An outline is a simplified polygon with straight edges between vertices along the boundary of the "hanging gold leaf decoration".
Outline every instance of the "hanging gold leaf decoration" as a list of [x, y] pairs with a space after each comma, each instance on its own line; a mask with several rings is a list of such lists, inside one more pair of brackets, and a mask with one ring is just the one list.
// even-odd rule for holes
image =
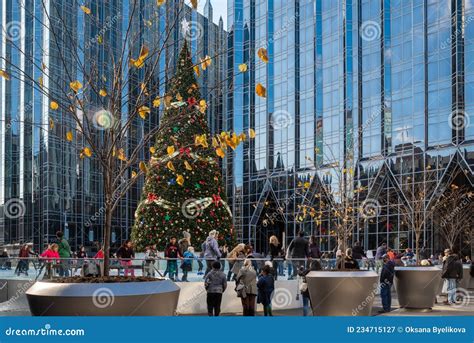
[[140, 161], [139, 165], [139, 169], [143, 172], [146, 173], [147, 171], [147, 167], [145, 163], [146, 162]]
[[66, 134], [66, 140], [70, 142], [73, 140], [73, 133], [70, 131], [69, 130]]
[[148, 56], [149, 52], [149, 48], [145, 45], [143, 45], [140, 50], [140, 53], [138, 58], [136, 59], [131, 58], [129, 63], [137, 68], [142, 68], [146, 59]]
[[255, 130], [251, 128], [249, 130], [249, 137], [252, 139], [254, 139], [256, 136]]
[[5, 79], [8, 80], [10, 80], [10, 77], [8, 73], [4, 70], [0, 70], [0, 76]]
[[99, 92], [99, 95], [102, 97], [106, 97], [107, 95], [107, 91], [105, 89], [101, 89]]
[[259, 48], [257, 52], [258, 57], [264, 62], [267, 63], [269, 62], [268, 53], [266, 49], [262, 47], [263, 48]]
[[70, 82], [70, 87], [76, 94], [83, 86], [81, 82], [77, 80]]
[[150, 112], [151, 111], [149, 107], [145, 106], [141, 106], [138, 111], [139, 115], [142, 119], [146, 119], [147, 116]]
[[176, 181], [181, 187], [184, 183], [184, 177], [182, 175], [178, 175], [176, 179]]
[[266, 88], [260, 83], [259, 82], [256, 86], [255, 90], [257, 95], [264, 98], [266, 97]]
[[53, 110], [57, 110], [59, 106], [57, 102], [53, 101], [51, 101], [50, 104], [50, 108]]
[[80, 6], [81, 9], [85, 14], [90, 15], [91, 13], [91, 11], [88, 7], [84, 6]]
[[224, 150], [219, 147], [216, 150], [217, 157], [218, 156], [222, 158], [226, 157], [225, 156], [225, 154]]
[[156, 97], [153, 101], [153, 107], [156, 108], [160, 106], [161, 102], [160, 98], [158, 97]]
[[92, 156], [92, 152], [90, 148], [89, 147], [85, 147], [83, 150], [84, 155], [88, 157], [91, 157]]
[[239, 68], [239, 71], [243, 73], [247, 71], [248, 69], [248, 68], [247, 64], [243, 63], [241, 64], [240, 64], [238, 68]]

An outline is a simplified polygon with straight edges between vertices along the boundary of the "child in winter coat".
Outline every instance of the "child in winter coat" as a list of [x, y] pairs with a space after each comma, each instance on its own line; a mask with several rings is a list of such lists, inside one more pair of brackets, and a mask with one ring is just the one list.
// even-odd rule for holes
[[212, 268], [210, 272], [205, 276], [204, 284], [207, 292], [207, 298], [208, 316], [219, 316], [221, 308], [222, 295], [226, 289], [227, 285], [226, 275], [221, 270], [221, 263], [218, 261], [214, 261], [212, 264]]
[[272, 316], [272, 310], [271, 303], [272, 295], [274, 291], [274, 278], [271, 273], [272, 269], [269, 265], [265, 265], [262, 269], [262, 271], [258, 278], [257, 287], [258, 291], [257, 298], [257, 303], [262, 303], [264, 310], [264, 316]]
[[157, 255], [156, 250], [156, 246], [147, 246], [146, 248], [144, 266], [144, 275], [150, 277], [154, 277], [155, 275], [155, 268], [154, 270], [155, 264], [155, 260]]
[[170, 242], [166, 247], [165, 252], [165, 256], [168, 260], [167, 261], [167, 270], [169, 274], [171, 280], [175, 281], [176, 278], [177, 280], [177, 272], [178, 272], [177, 268], [178, 266], [177, 259], [182, 257], [179, 250], [176, 237], [171, 237]]
[[188, 282], [188, 281], [187, 277], [189, 272], [192, 271], [192, 266], [193, 260], [195, 257], [194, 252], [194, 248], [190, 246], [187, 250], [183, 255], [184, 259], [181, 265], [181, 269], [183, 270], [183, 274], [182, 281]]
[[43, 278], [48, 279], [52, 278], [52, 264], [54, 263], [58, 263], [60, 258], [59, 253], [59, 248], [58, 244], [54, 243], [54, 244], [49, 245], [47, 249], [39, 256], [45, 260], [46, 269], [45, 274]]

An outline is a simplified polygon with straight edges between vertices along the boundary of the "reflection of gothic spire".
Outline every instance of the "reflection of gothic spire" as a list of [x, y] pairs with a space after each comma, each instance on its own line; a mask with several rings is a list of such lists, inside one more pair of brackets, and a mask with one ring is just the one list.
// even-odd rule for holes
[[206, 3], [204, 7], [204, 16], [210, 21], [208, 22], [213, 22], [213, 8], [211, 3], [210, 0], [206, 0]]
[[284, 170], [284, 165], [282, 157], [280, 152], [278, 152], [277, 155], [277, 160], [275, 169], [278, 170]]

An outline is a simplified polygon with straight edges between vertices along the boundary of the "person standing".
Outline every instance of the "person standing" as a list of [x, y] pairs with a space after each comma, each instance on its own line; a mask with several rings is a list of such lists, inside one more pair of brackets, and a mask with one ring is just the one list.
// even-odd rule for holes
[[70, 261], [69, 260], [71, 257], [71, 250], [70, 246], [68, 242], [64, 237], [64, 233], [61, 231], [56, 232], [57, 242], [59, 248], [58, 252], [61, 259], [61, 262], [59, 270], [59, 275], [62, 276], [69, 276], [69, 265]]
[[366, 255], [364, 252], [364, 250], [359, 241], [356, 241], [353, 246], [352, 249], [352, 255], [359, 265], [359, 267], [363, 267], [364, 263], [364, 259], [366, 259]]
[[293, 272], [291, 277], [289, 278], [290, 280], [295, 278], [300, 267], [305, 267], [305, 260], [309, 255], [309, 244], [308, 240], [304, 238], [304, 231], [300, 230], [297, 237], [293, 239], [288, 248], [288, 253], [290, 257], [293, 268]]
[[221, 257], [221, 253], [216, 239], [217, 234], [217, 230], [211, 230], [208, 237], [203, 245], [203, 249], [204, 253], [203, 255], [205, 260], [206, 260], [206, 270], [204, 276], [204, 278], [207, 274], [207, 273], [211, 271], [212, 267], [212, 263]]
[[178, 281], [177, 276], [177, 272], [178, 264], [177, 262], [178, 258], [181, 258], [181, 254], [178, 246], [176, 237], [171, 237], [170, 242], [166, 247], [164, 254], [167, 259], [167, 264], [166, 271], [168, 271], [170, 279], [174, 281]]
[[384, 242], [377, 248], [375, 258], [376, 270], [377, 274], [382, 267], [383, 265], [383, 258], [382, 258], [387, 252], [387, 244], [388, 243]]
[[389, 255], [385, 254], [382, 258], [384, 264], [383, 265], [380, 276], [380, 293], [383, 309], [378, 312], [381, 313], [391, 312], [391, 289], [393, 282], [394, 275], [395, 269], [395, 265], [394, 260], [390, 259]]
[[146, 249], [145, 253], [144, 270], [144, 276], [153, 277], [155, 276], [155, 262], [157, 255], [156, 249], [156, 245], [151, 245], [153, 246], [147, 246]]
[[320, 251], [318, 239], [314, 236], [312, 236], [310, 237], [309, 246], [309, 258], [314, 259], [320, 259], [321, 257], [321, 251]]
[[76, 257], [77, 258], [75, 267], [74, 274], [77, 273], [78, 270], [83, 268], [85, 261], [85, 260], [88, 257], [84, 246], [81, 246], [77, 252]]
[[187, 282], [188, 282], [188, 273], [192, 271], [192, 267], [193, 261], [195, 257], [194, 253], [194, 249], [192, 246], [188, 246], [186, 253], [185, 251], [183, 255], [183, 260], [181, 264], [181, 268], [183, 272], [183, 274], [182, 281]]
[[443, 303], [446, 305], [452, 305], [456, 303], [456, 295], [457, 283], [462, 279], [463, 275], [463, 269], [462, 264], [459, 259], [457, 255], [450, 249], [446, 249], [443, 263], [442, 272], [442, 277], [447, 285], [447, 300]]
[[134, 269], [129, 267], [132, 265], [132, 260], [135, 256], [135, 255], [132, 242], [128, 238], [123, 244], [117, 251], [116, 254], [117, 258], [119, 259], [121, 264], [124, 268], [124, 275], [126, 278], [129, 274], [133, 277], [135, 277]]
[[265, 265], [262, 269], [262, 271], [258, 278], [257, 285], [258, 292], [257, 299], [257, 303], [262, 303], [264, 311], [264, 316], [272, 316], [272, 306], [271, 306], [273, 291], [274, 293], [274, 278], [272, 274], [272, 269], [269, 265]]
[[221, 263], [218, 261], [214, 261], [212, 264], [212, 268], [210, 272], [205, 276], [204, 281], [205, 288], [207, 292], [207, 300], [208, 316], [219, 316], [221, 309], [222, 296], [227, 287], [227, 282], [225, 273], [221, 269]]
[[[179, 246], [181, 256], [183, 256], [185, 252], [189, 251], [188, 250], [188, 248], [191, 244], [191, 235], [189, 232], [185, 231], [183, 231], [183, 238], [181, 238], [178, 242], [178, 248]], [[178, 270], [177, 268], [176, 274], [176, 278], [178, 278]]]
[[45, 279], [51, 279], [53, 276], [53, 269], [52, 265], [59, 262], [60, 255], [58, 254], [59, 248], [58, 244], [54, 243], [50, 245], [49, 244], [47, 249], [40, 255], [40, 257], [45, 259], [45, 263], [46, 269], [45, 273], [43, 277]]
[[282, 256], [282, 247], [278, 239], [275, 235], [272, 235], [269, 240], [269, 251], [270, 259], [271, 259], [274, 272], [274, 279], [277, 280], [278, 272], [279, 271], [281, 267], [279, 266], [283, 263]]
[[241, 299], [243, 310], [243, 316], [255, 316], [255, 312], [257, 289], [257, 284], [256, 280], [257, 276], [255, 270], [252, 265], [252, 261], [249, 259], [245, 259], [243, 266], [239, 272], [236, 281], [236, 288], [237, 294]]
[[343, 254], [338, 261], [337, 265], [337, 269], [342, 269], [349, 270], [360, 269], [358, 263], [353, 257], [352, 248], [347, 248], [346, 251], [345, 255]]
[[229, 268], [227, 276], [227, 281], [230, 281], [232, 278], [234, 281], [242, 265], [245, 254], [244, 256], [245, 245], [244, 243], [240, 243], [233, 248], [228, 255]]

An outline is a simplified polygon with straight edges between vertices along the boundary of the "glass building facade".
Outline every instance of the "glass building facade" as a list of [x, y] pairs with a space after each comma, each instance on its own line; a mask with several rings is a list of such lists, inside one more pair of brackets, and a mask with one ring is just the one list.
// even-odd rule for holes
[[[229, 90], [225, 99], [225, 129], [239, 132], [254, 128], [257, 138], [243, 145], [227, 156], [223, 165], [227, 191], [234, 215], [234, 223], [241, 239], [254, 245], [259, 252], [268, 252], [268, 239], [273, 233], [287, 244], [300, 229], [317, 237], [323, 251], [334, 251], [337, 245], [331, 213], [323, 213], [319, 219], [302, 213], [305, 204], [321, 212], [319, 185], [323, 182], [338, 187], [333, 179], [334, 165], [347, 166], [354, 175], [351, 184], [355, 208], [361, 208], [370, 200], [376, 204], [376, 215], [359, 217], [351, 236], [352, 241], [360, 241], [366, 249], [375, 249], [383, 240], [396, 250], [414, 246], [414, 234], [396, 207], [407, 200], [406, 186], [415, 182], [431, 190], [426, 197], [422, 244], [430, 253], [444, 248], [429, 208], [452, 183], [474, 186], [474, 126], [470, 120], [474, 112], [474, 0], [236, 0], [228, 2], [227, 77]], [[257, 96], [254, 89], [259, 82], [266, 88], [266, 97]], [[258, 49], [267, 48], [269, 60], [266, 64], [258, 56]], [[471, 237], [461, 237], [460, 248], [470, 250]], [[248, 64], [248, 73], [238, 73], [240, 63]]]
[[[73, 248], [102, 240], [103, 203], [102, 178], [98, 162], [94, 158], [80, 159], [77, 152], [85, 140], [75, 129], [73, 119], [58, 110], [50, 110], [50, 99], [70, 88], [68, 83], [61, 84], [56, 80], [67, 80], [66, 73], [77, 69], [77, 58], [71, 54], [77, 53], [81, 62], [93, 61], [102, 80], [111, 80], [111, 58], [120, 54], [130, 14], [130, 0], [109, 0], [71, 1], [1, 0], [0, 13], [2, 32], [0, 69], [11, 73], [12, 66], [20, 66], [26, 76], [22, 79], [0, 80], [0, 244], [33, 242], [38, 249], [54, 239], [56, 231], [64, 230]], [[221, 57], [226, 35], [221, 19], [218, 25], [213, 23], [211, 2], [207, 0], [205, 17], [186, 6], [177, 21], [174, 16], [179, 1], [175, 0], [147, 12], [150, 7], [139, 1], [139, 16], [135, 13], [132, 25], [133, 37], [143, 44], [162, 44], [168, 31], [173, 37], [161, 59], [155, 75], [157, 94], [164, 94], [166, 81], [173, 75], [177, 55], [184, 36], [181, 21], [186, 17], [195, 33], [187, 39], [191, 42], [192, 55], [196, 57], [216, 56], [205, 77], [200, 80], [203, 96], [207, 99], [210, 128], [215, 132], [220, 131], [222, 126], [223, 96], [218, 86], [223, 80], [224, 61]], [[112, 241], [116, 244], [129, 237], [136, 207], [141, 195], [143, 180], [139, 180], [122, 200], [113, 219]], [[126, 149], [132, 150], [148, 130], [159, 125], [159, 117], [151, 115], [145, 120], [137, 119], [130, 129]], [[51, 31], [61, 32], [67, 28], [68, 33], [60, 36], [75, 40], [83, 49], [71, 51], [53, 42]], [[28, 78], [37, 80], [43, 76], [40, 65], [56, 78], [41, 80], [51, 94], [45, 94], [35, 89]], [[133, 97], [140, 88], [137, 75], [129, 71], [127, 75], [128, 88], [127, 96]], [[74, 132], [75, 141], [69, 142], [63, 138], [70, 129]], [[84, 4], [93, 11], [94, 21], [79, 6]], [[110, 49], [104, 49], [98, 42], [98, 37], [109, 42]], [[149, 151], [145, 148], [140, 155], [140, 160], [149, 160]], [[141, 43], [129, 49], [133, 55], [138, 55]], [[49, 9], [51, 20], [45, 19], [45, 9]], [[128, 110], [125, 105], [121, 116], [126, 119]], [[169, 25], [170, 20], [176, 20], [173, 25]], [[91, 111], [96, 106], [91, 102]], [[76, 76], [81, 81], [79, 71]]]

